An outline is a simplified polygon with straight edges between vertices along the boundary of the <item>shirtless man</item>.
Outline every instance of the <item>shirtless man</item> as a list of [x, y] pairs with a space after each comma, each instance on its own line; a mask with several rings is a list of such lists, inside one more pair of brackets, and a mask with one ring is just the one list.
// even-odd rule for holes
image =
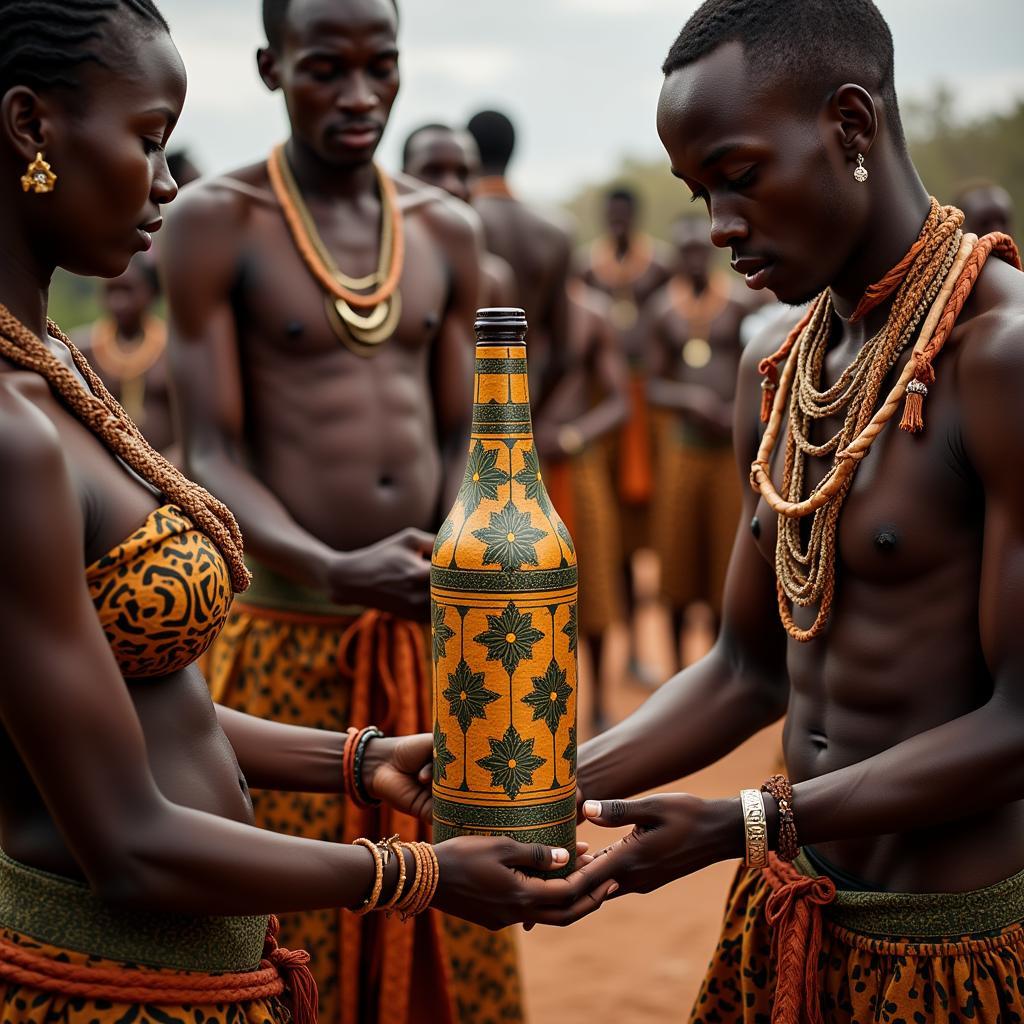
[[92, 324], [73, 332], [72, 339], [87, 356], [104, 383], [143, 432], [150, 444], [176, 462], [180, 461], [172, 415], [166, 354], [167, 331], [165, 322], [152, 312], [160, 291], [156, 268], [148, 255], [136, 255], [122, 275], [98, 283], [104, 316]]
[[649, 347], [649, 398], [653, 407], [665, 410], [672, 416], [657, 454], [657, 486], [653, 504], [652, 540], [660, 559], [662, 598], [673, 614], [676, 638], [681, 638], [686, 615], [685, 654], [692, 659], [691, 649], [703, 654], [715, 634], [709, 610], [717, 617], [741, 499], [732, 450], [732, 404], [741, 352], [739, 330], [747, 309], [732, 297], [732, 281], [722, 273], [712, 271], [713, 250], [704, 218], [680, 217], [673, 228], [678, 270], [668, 284], [651, 299], [645, 312]]
[[[235, 607], [207, 667], [214, 699], [243, 710], [320, 728], [372, 724], [404, 732], [429, 731], [430, 681], [419, 621], [428, 618], [430, 534], [452, 502], [464, 465], [472, 372], [471, 324], [479, 294], [479, 246], [468, 212], [437, 190], [377, 173], [373, 158], [399, 87], [396, 8], [389, 0], [264, 0], [267, 45], [258, 52], [259, 73], [269, 89], [284, 93], [292, 134], [269, 160], [189, 187], [169, 223], [163, 256], [171, 315], [172, 353], [190, 470], [236, 510], [255, 577], [251, 588]], [[465, 1013], [483, 989], [494, 1016], [519, 1019], [519, 994], [511, 940], [455, 925], [417, 931], [413, 950], [397, 932], [398, 918], [362, 929], [363, 920], [327, 913], [286, 916], [281, 941], [310, 950], [321, 994], [321, 1020], [405, 1020], [415, 961], [459, 960], [452, 990], [417, 993], [441, 1020], [446, 1005]], [[331, 796], [256, 794], [256, 821], [267, 828], [333, 838], [415, 832], [415, 823], [364, 811]], [[446, 971], [433, 976], [443, 990]]]
[[609, 320], [609, 299], [575, 279], [569, 284], [569, 334], [565, 354], [566, 370], [548, 401], [550, 417], [536, 427], [535, 442], [543, 463], [547, 490], [574, 540], [580, 568], [578, 635], [588, 652], [591, 670], [590, 734], [602, 732], [609, 724], [603, 685], [603, 648], [607, 628], [624, 619], [618, 510], [609, 475], [606, 449], [600, 442], [628, 416], [628, 370]]
[[[757, 492], [747, 489], [727, 580], [719, 641], [708, 656], [672, 679], [635, 716], [582, 748], [579, 775], [586, 815], [605, 824], [639, 824], [625, 841], [594, 861], [628, 892], [645, 892], [720, 860], [748, 856], [730, 896], [722, 942], [694, 1010], [693, 1021], [1013, 1020], [1024, 1013], [1020, 889], [1024, 886], [1024, 277], [994, 255], [985, 264], [959, 313], [970, 276], [949, 296], [961, 265], [976, 268], [989, 242], [967, 255], [955, 213], [933, 207], [907, 152], [894, 88], [892, 35], [872, 0], [709, 0], [693, 16], [669, 51], [657, 125], [674, 173], [708, 207], [711, 238], [752, 288], [767, 288], [792, 305], [815, 300], [806, 327], [785, 356], [778, 336], [755, 342], [743, 355], [736, 397], [737, 471], [744, 482], [756, 458]], [[676, 792], [635, 801], [609, 799], [688, 776], [784, 715], [786, 762], [793, 794], [780, 779], [758, 794], [758, 778], [743, 798], [707, 800]], [[847, 428], [845, 413], [893, 416], [879, 432], [851, 442], [853, 456], [836, 459], [829, 439], [859, 432], [863, 417]], [[770, 494], [779, 487], [784, 500], [819, 495], [824, 513], [812, 529], [810, 516]], [[773, 405], [768, 441], [760, 453], [762, 379]], [[805, 573], [821, 582], [821, 599], [808, 602], [798, 593]], [[937, 347], [911, 352], [925, 330]], [[823, 539], [802, 568], [811, 532]], [[837, 491], [822, 479], [834, 465]]]
[[965, 183], [958, 190], [953, 202], [965, 213], [965, 229], [980, 235], [993, 231], [1000, 231], [1012, 235], [1014, 224], [1014, 208], [1012, 199], [1006, 189], [994, 182], [981, 179]]
[[[636, 610], [633, 575], [634, 556], [639, 550], [649, 547], [654, 479], [656, 426], [652, 419], [647, 397], [646, 350], [646, 325], [641, 313], [651, 296], [666, 283], [671, 273], [671, 257], [664, 247], [637, 228], [639, 199], [632, 190], [619, 186], [609, 190], [605, 200], [605, 234], [576, 255], [576, 268], [584, 283], [611, 296], [611, 320], [630, 369], [630, 414], [614, 449], [612, 470], [619, 496], [624, 586], [631, 624]], [[630, 658], [631, 673], [643, 682], [654, 683], [651, 672], [636, 655]]]
[[[414, 130], [407, 138], [403, 148], [403, 172], [426, 183], [439, 188], [465, 203], [472, 203], [472, 186], [480, 173], [479, 154], [473, 137], [466, 131], [457, 132], [449, 126], [438, 124], [428, 124]], [[487, 252], [482, 254], [481, 273], [483, 284], [481, 307], [515, 307], [518, 302], [515, 277], [509, 263], [493, 253]]]
[[510, 120], [498, 111], [481, 111], [469, 119], [468, 130], [476, 143], [480, 157], [481, 176], [474, 186], [474, 206], [483, 221], [486, 248], [504, 259], [511, 266], [515, 276], [520, 306], [525, 310], [529, 324], [530, 384], [535, 423], [543, 421], [543, 405], [562, 372], [562, 350], [568, 329], [568, 311], [566, 289], [572, 249], [570, 233], [564, 225], [516, 198], [508, 186], [506, 174], [515, 146], [515, 130]]

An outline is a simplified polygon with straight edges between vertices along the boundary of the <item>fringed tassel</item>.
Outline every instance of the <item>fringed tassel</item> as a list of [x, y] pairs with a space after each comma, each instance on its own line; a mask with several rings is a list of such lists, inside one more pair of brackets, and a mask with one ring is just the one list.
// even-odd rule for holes
[[919, 380], [915, 379], [909, 383], [906, 393], [903, 415], [899, 426], [901, 430], [912, 433], [919, 433], [924, 429], [923, 406], [924, 399], [928, 394], [928, 387]]

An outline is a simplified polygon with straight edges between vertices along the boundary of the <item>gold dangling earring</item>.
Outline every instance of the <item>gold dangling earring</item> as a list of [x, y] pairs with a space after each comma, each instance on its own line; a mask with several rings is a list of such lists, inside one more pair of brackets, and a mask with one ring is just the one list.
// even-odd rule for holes
[[36, 194], [53, 192], [58, 177], [52, 170], [50, 165], [43, 157], [42, 152], [37, 152], [35, 159], [28, 165], [27, 172], [21, 178], [22, 189], [26, 192], [33, 190]]
[[857, 159], [857, 166], [853, 173], [857, 182], [862, 183], [866, 182], [870, 174], [864, 164], [864, 158], [862, 154], [858, 152]]

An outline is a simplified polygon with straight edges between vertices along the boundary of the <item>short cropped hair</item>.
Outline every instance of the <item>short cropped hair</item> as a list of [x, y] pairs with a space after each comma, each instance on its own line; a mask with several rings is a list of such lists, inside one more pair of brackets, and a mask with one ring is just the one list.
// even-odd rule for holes
[[686, 23], [671, 48], [661, 70], [666, 76], [705, 57], [724, 43], [740, 41], [748, 62], [766, 79], [790, 80], [809, 101], [817, 103], [822, 95], [847, 82], [856, 82], [882, 96], [889, 128], [898, 144], [905, 143], [894, 84], [894, 52], [891, 32], [881, 12], [871, 0], [706, 0]]
[[[283, 33], [286, 16], [292, 0], [263, 0], [262, 7], [262, 19], [267, 40], [271, 48], [278, 49], [283, 39]], [[397, 0], [392, 0], [397, 15], [398, 11]]]
[[466, 128], [476, 141], [480, 154], [482, 166], [487, 170], [504, 170], [510, 161], [515, 145], [515, 129], [510, 119], [503, 113], [492, 110], [486, 110], [473, 115]]
[[409, 133], [403, 145], [402, 154], [402, 163], [403, 169], [408, 167], [411, 155], [413, 144], [419, 135], [429, 131], [452, 133], [453, 129], [448, 125], [440, 123], [430, 123], [419, 126]]

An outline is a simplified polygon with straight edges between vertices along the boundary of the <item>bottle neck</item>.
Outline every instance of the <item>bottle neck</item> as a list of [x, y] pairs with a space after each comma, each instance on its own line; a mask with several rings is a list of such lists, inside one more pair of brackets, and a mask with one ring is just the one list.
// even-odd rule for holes
[[529, 398], [526, 347], [523, 340], [490, 339], [485, 337], [477, 341], [472, 432], [474, 437], [481, 438], [489, 434], [506, 438], [528, 439], [533, 437], [532, 419]]

